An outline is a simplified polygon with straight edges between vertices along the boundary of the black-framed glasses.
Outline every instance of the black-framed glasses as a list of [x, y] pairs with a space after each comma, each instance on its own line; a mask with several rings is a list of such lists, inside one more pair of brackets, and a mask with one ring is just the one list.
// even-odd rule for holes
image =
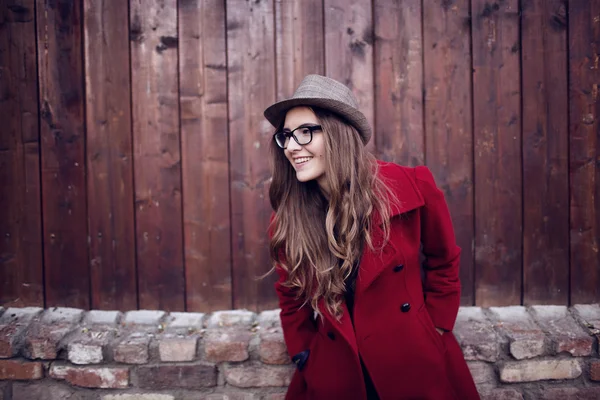
[[296, 142], [300, 145], [305, 145], [309, 144], [312, 140], [313, 132], [317, 131], [321, 131], [321, 125], [311, 125], [303, 124], [293, 130], [284, 129], [275, 133], [273, 137], [278, 146], [283, 149], [286, 149], [289, 143], [289, 139], [293, 137]]

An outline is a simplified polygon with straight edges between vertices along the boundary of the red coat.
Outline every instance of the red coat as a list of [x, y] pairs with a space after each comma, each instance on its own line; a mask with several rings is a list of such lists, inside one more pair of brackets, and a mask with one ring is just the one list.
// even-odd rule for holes
[[[280, 280], [275, 285], [280, 301], [282, 327], [288, 351], [298, 365], [286, 395], [287, 400], [314, 399], [366, 399], [366, 391], [359, 359], [359, 353], [382, 400], [401, 399], [479, 399], [476, 388], [457, 341], [452, 332], [460, 301], [459, 264], [460, 249], [456, 244], [449, 212], [442, 192], [436, 187], [432, 174], [427, 167], [408, 168], [389, 163], [380, 162], [380, 174], [395, 193], [401, 206], [392, 208], [390, 242], [380, 254], [365, 247], [361, 261], [356, 286], [353, 325], [345, 305], [341, 322], [337, 322], [327, 311], [322, 300], [319, 307], [325, 318], [315, 321], [311, 307], [295, 300], [294, 293], [280, 284], [287, 276], [279, 267]], [[420, 244], [426, 258], [423, 279], [421, 273]], [[441, 337], [434, 327], [447, 331]], [[374, 222], [381, 218], [374, 214]]]

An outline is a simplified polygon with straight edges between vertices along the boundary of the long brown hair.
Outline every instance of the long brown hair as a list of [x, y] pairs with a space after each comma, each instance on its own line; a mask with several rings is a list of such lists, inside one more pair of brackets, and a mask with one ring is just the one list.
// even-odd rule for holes
[[[334, 114], [312, 106], [322, 128], [325, 145], [325, 177], [329, 191], [326, 197], [315, 180], [303, 182], [297, 180], [295, 171], [282, 150], [273, 141], [271, 145], [273, 177], [269, 192], [271, 205], [275, 212], [271, 228], [270, 254], [273, 263], [288, 272], [288, 280], [283, 285], [297, 290], [297, 294], [320, 315], [317, 303], [323, 296], [328, 311], [339, 320], [342, 314], [342, 298], [345, 290], [344, 281], [353, 271], [354, 265], [359, 259], [363, 245], [367, 245], [373, 250], [384, 245], [389, 237], [390, 190], [378, 176], [376, 160], [365, 147], [357, 130]], [[381, 228], [372, 226], [371, 218], [375, 210], [379, 213], [383, 224]], [[373, 229], [382, 229], [383, 242], [375, 244], [373, 240]]]

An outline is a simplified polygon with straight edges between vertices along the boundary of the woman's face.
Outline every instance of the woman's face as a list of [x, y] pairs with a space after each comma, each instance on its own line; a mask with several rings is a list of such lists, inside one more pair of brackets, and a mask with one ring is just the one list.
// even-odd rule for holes
[[[313, 132], [312, 139], [309, 144], [304, 145], [300, 145], [291, 137], [284, 152], [286, 157], [292, 165], [296, 172], [297, 179], [302, 182], [305, 182], [316, 179], [321, 188], [325, 189], [323, 185], [325, 181], [325, 143], [322, 131], [318, 130]], [[291, 109], [287, 112], [284, 124], [284, 130], [291, 131], [303, 125], [310, 126], [319, 125], [318, 119], [314, 113], [310, 108], [303, 106], [299, 106]], [[301, 128], [293, 133], [300, 135]]]

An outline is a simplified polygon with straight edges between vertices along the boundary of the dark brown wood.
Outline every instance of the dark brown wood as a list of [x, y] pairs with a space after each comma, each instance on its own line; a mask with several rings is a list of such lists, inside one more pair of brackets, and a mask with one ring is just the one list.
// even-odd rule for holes
[[224, 0], [189, 0], [179, 2], [180, 70], [179, 92], [181, 109], [181, 127], [183, 196], [186, 278], [186, 298], [187, 310], [207, 312], [232, 308], [231, 267], [231, 222], [230, 218], [227, 95], [226, 22]]
[[[375, 140], [378, 157], [384, 160], [412, 166], [424, 164], [423, 90], [422, 31], [421, 0], [409, 0], [400, 2], [393, 0], [375, 0], [374, 6], [375, 48], [375, 111], [376, 131]], [[331, 29], [343, 30], [338, 26]]]
[[123, 1], [99, 0], [84, 0], [84, 39], [85, 53], [87, 158], [88, 216], [90, 237], [91, 307], [96, 309], [129, 310], [137, 308], [137, 288], [135, 262], [135, 244], [134, 229], [132, 140], [131, 129], [129, 39], [128, 3]]
[[185, 290], [183, 256], [183, 232], [182, 224], [180, 134], [179, 130], [178, 43], [176, 0], [130, 0], [130, 32], [132, 75], [132, 109], [134, 144], [135, 197], [139, 300], [140, 308], [175, 310], [185, 310]]
[[229, 107], [231, 208], [234, 308], [246, 308], [252, 310], [265, 309], [278, 306], [273, 286], [274, 275], [262, 280], [256, 279], [271, 268], [268, 250], [267, 228], [271, 211], [268, 201], [268, 190], [270, 175], [268, 160], [268, 148], [274, 130], [262, 115], [264, 109], [276, 100], [274, 37], [274, 9], [271, 2], [250, 2], [239, 0], [228, 0], [227, 8], [228, 97]]
[[510, 0], [500, 3], [493, 3], [483, 0], [472, 0], [474, 133], [475, 209], [475, 226], [476, 304], [480, 306], [520, 304], [522, 279], [522, 217], [521, 134], [519, 49], [519, 13], [517, 0]]
[[0, 305], [7, 307], [44, 306], [43, 269], [41, 235], [39, 132], [38, 118], [35, 15], [35, 5], [33, 0], [20, 1], [7, 1], [0, 9], [0, 103], [0, 120], [3, 124], [0, 140], [0, 187], [2, 191], [0, 197]]
[[570, 210], [571, 304], [599, 302], [600, 296], [600, 166], [598, 162], [600, 158], [600, 96], [599, 92], [600, 78], [600, 4], [596, 1], [569, 1], [569, 60], [570, 82], [569, 92], [570, 106], [570, 163], [569, 167], [570, 179]]
[[469, 0], [456, 1], [451, 4], [442, 0], [436, 0], [423, 9], [424, 82], [425, 94], [424, 103], [425, 147], [425, 156], [427, 164], [436, 178], [437, 184], [444, 192], [452, 217], [458, 244], [462, 248], [460, 278], [462, 287], [461, 300], [462, 305], [474, 305], [474, 277], [472, 239], [474, 231], [473, 210], [473, 143], [472, 139], [470, 30], [469, 25]]
[[42, 205], [46, 301], [46, 306], [68, 306], [82, 308], [89, 308], [90, 286], [85, 174], [84, 97], [84, 85], [82, 51], [82, 11], [80, 2], [62, 1], [38, 2], [36, 9], [37, 25], [40, 112]]
[[[374, 66], [373, 51], [375, 30], [374, 32], [372, 5], [371, 0], [324, 0], [325, 32], [325, 69], [327, 76], [336, 79], [350, 87], [358, 100], [360, 110], [365, 115], [371, 126], [375, 127], [374, 102], [374, 83], [373, 76]], [[368, 150], [375, 151], [377, 135], [375, 129], [373, 136], [367, 146]]]
[[521, 31], [522, 53], [522, 92], [523, 120], [523, 300], [524, 305], [539, 304], [568, 304], [569, 296], [569, 258], [568, 155], [567, 35], [567, 15], [564, 0], [522, 0], [522, 26]]
[[276, 18], [276, 47], [277, 69], [277, 99], [279, 100], [290, 97], [306, 74], [325, 74], [324, 21], [323, 0], [275, 0]]

